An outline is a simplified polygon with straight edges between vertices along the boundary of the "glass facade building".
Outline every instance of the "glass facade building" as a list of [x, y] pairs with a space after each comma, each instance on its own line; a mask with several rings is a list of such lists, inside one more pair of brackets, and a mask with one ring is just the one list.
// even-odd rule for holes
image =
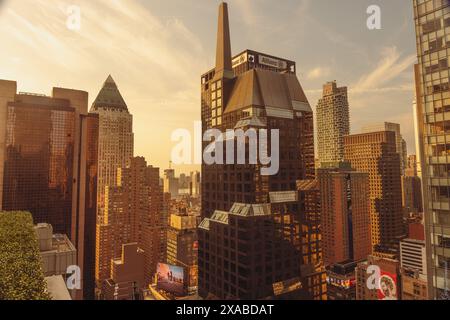
[[415, 68], [416, 82], [418, 136], [421, 158], [424, 195], [424, 203], [427, 244], [427, 251], [430, 297], [437, 299], [448, 299], [450, 284], [450, 143], [450, 89], [449, 85], [450, 47], [450, 0], [414, 0], [414, 8], [417, 44], [418, 63]]
[[68, 105], [67, 101], [53, 101], [47, 97], [31, 98], [24, 96], [19, 96], [16, 100], [8, 105], [6, 135], [6, 154], [4, 170], [3, 209], [7, 211], [18, 210], [26, 210], [32, 212], [34, 223], [50, 223], [56, 232], [70, 235], [71, 225], [72, 193], [73, 169], [72, 162], [74, 150], [75, 126], [75, 113], [73, 108]]
[[95, 229], [97, 206], [98, 138], [99, 124], [99, 115], [88, 113], [88, 93], [83, 91], [59, 88], [53, 88], [52, 96], [24, 93], [17, 93], [17, 82], [0, 80], [0, 203], [2, 211], [15, 211], [20, 210], [32, 212], [34, 223], [50, 223], [56, 233], [66, 234], [77, 249], [77, 264], [81, 270], [81, 289], [76, 291], [74, 299], [94, 299], [95, 239]]

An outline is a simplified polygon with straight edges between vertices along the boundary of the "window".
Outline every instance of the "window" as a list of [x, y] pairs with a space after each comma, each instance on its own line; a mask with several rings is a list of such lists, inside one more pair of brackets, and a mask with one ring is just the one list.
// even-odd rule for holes
[[450, 257], [446, 257], [444, 256], [438, 255], [438, 266], [445, 269], [450, 270]]
[[450, 237], [442, 236], [438, 236], [438, 242], [440, 247], [449, 248], [450, 248]]

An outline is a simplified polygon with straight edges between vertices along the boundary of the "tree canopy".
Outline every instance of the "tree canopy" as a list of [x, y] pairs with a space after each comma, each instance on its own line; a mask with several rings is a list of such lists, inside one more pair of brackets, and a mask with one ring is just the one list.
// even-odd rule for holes
[[42, 268], [38, 242], [34, 229], [33, 220], [31, 214], [27, 212], [0, 212], [0, 300], [49, 300], [50, 296], [47, 292], [46, 284]]

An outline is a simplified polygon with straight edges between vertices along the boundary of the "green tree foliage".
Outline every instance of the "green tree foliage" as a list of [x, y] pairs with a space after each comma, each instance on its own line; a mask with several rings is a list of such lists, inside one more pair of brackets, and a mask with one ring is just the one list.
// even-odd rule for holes
[[33, 220], [31, 214], [26, 212], [0, 212], [0, 300], [49, 300], [50, 296], [47, 292], [40, 257], [39, 247], [33, 225]]

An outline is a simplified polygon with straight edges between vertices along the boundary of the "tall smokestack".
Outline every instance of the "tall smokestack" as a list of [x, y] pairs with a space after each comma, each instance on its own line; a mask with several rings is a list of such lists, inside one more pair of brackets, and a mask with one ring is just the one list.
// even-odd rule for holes
[[219, 11], [218, 30], [217, 37], [216, 60], [216, 66], [215, 70], [216, 74], [216, 78], [231, 78], [233, 77], [231, 48], [230, 37], [229, 21], [228, 14], [228, 7], [227, 3], [223, 2], [220, 4]]

